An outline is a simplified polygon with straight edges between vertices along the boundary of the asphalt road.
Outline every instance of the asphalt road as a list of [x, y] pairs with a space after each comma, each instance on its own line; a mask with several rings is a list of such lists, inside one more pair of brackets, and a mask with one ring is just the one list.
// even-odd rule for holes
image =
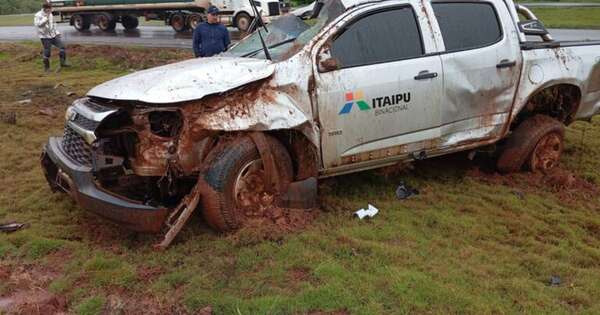
[[[129, 45], [152, 47], [160, 47], [191, 48], [192, 36], [192, 32], [176, 33], [170, 26], [142, 26], [135, 30], [127, 31], [119, 27], [113, 32], [103, 32], [96, 28], [92, 27], [89, 31], [81, 32], [76, 31], [72, 26], [64, 25], [59, 25], [58, 28], [61, 33], [65, 43], [90, 44]], [[12, 27], [0, 27], [0, 41], [37, 40], [36, 29], [32, 26], [14, 26]], [[233, 41], [239, 40], [241, 34], [236, 29], [230, 28], [230, 34]]]
[[[191, 32], [181, 33], [177, 33], [167, 26], [143, 26], [136, 30], [132, 31], [126, 31], [120, 27], [113, 33], [103, 32], [95, 28], [85, 32], [77, 32], [73, 27], [66, 25], [61, 25], [58, 27], [62, 35], [65, 43], [90, 44], [131, 45], [153, 47], [162, 47], [191, 48], [192, 36]], [[36, 40], [37, 37], [34, 26], [18, 26], [14, 27], [0, 27], [0, 41]], [[555, 40], [600, 40], [600, 30], [582, 30], [560, 29], [550, 29], [551, 34]], [[230, 33], [233, 42], [240, 39], [240, 33], [236, 29], [230, 28]]]

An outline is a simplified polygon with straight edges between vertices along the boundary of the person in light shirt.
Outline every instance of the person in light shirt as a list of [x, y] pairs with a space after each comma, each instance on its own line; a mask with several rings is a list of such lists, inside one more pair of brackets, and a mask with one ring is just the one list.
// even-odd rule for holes
[[52, 5], [46, 1], [42, 6], [41, 10], [35, 14], [34, 20], [34, 24], [37, 28], [37, 32], [43, 46], [43, 54], [44, 72], [49, 72], [50, 68], [51, 47], [55, 45], [59, 50], [60, 63], [61, 67], [66, 67], [70, 66], [66, 62], [66, 52], [65, 47], [61, 39], [61, 34], [56, 28], [52, 13]]

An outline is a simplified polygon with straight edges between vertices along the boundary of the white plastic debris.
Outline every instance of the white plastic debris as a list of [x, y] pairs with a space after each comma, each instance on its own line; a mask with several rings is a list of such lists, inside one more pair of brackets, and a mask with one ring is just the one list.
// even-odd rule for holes
[[368, 208], [366, 209], [361, 209], [355, 212], [355, 216], [362, 220], [363, 218], [367, 217], [371, 218], [378, 214], [379, 210], [377, 208], [370, 204], [368, 204]]

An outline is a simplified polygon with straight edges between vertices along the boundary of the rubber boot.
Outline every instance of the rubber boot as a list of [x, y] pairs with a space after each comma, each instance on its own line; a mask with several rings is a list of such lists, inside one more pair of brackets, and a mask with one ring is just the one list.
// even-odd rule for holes
[[60, 53], [60, 66], [63, 67], [70, 67], [70, 64], [67, 63], [66, 58], [66, 53]]
[[44, 58], [43, 61], [44, 66], [44, 70], [45, 72], [49, 72], [50, 70], [50, 63], [49, 59]]

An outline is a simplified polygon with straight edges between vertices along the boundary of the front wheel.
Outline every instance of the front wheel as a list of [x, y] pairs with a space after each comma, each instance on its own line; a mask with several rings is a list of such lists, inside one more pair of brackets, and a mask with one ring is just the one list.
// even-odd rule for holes
[[562, 123], [555, 119], [545, 115], [536, 115], [527, 119], [520, 124], [510, 136], [497, 161], [497, 169], [502, 173], [516, 172], [525, 166], [534, 172], [547, 172], [558, 165], [563, 150], [564, 126]]
[[274, 157], [275, 163], [275, 170], [270, 178], [274, 192], [267, 192], [265, 188], [265, 171], [261, 157], [254, 143], [250, 137], [244, 136], [229, 143], [221, 150], [212, 153], [208, 160], [208, 169], [205, 173], [204, 178], [208, 186], [204, 191], [202, 197], [203, 214], [207, 222], [213, 229], [223, 232], [235, 230], [244, 225], [250, 216], [260, 209], [273, 205], [275, 196], [285, 191], [293, 179], [293, 172], [291, 158], [283, 145], [273, 137], [266, 136], [269, 147]]

